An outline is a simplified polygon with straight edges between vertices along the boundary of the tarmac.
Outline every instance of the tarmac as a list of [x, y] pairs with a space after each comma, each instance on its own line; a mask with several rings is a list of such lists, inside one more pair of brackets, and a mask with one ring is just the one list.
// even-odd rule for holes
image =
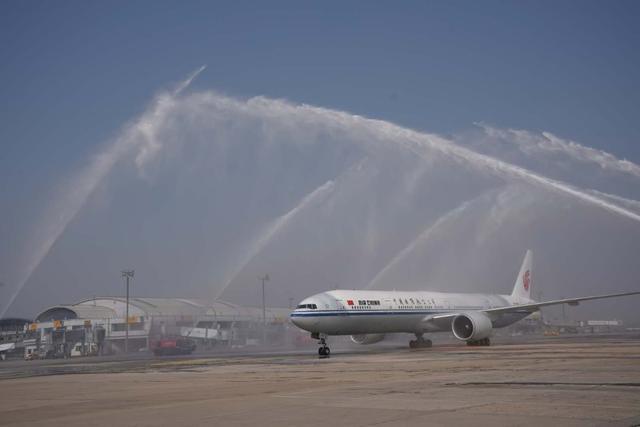
[[398, 346], [368, 346], [366, 352], [335, 352], [330, 359], [317, 359], [314, 346], [303, 352], [246, 356], [234, 355], [200, 358], [152, 359], [75, 364], [42, 364], [37, 371], [28, 371], [29, 362], [11, 365], [1, 380], [0, 426], [63, 426], [98, 425], [174, 426], [195, 425], [240, 426], [435, 426], [439, 425], [578, 426], [640, 426], [640, 337], [633, 335], [547, 339], [521, 340], [514, 344], [498, 343], [489, 347], [468, 347], [463, 344], [437, 345], [430, 349], [412, 350]]

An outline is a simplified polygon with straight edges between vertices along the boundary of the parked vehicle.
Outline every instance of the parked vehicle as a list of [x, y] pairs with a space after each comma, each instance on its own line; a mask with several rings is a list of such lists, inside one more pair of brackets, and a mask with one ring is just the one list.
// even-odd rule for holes
[[178, 337], [179, 338], [164, 338], [157, 341], [153, 346], [153, 352], [155, 356], [178, 355], [182, 355], [191, 354], [195, 350], [196, 346], [195, 342], [190, 339]]
[[98, 347], [96, 343], [85, 343], [83, 346], [83, 342], [77, 342], [72, 348], [70, 353], [70, 357], [94, 356], [98, 355]]
[[2, 361], [6, 360], [7, 356], [8, 353], [14, 351], [16, 346], [15, 343], [8, 343], [4, 344], [0, 344], [0, 360]]

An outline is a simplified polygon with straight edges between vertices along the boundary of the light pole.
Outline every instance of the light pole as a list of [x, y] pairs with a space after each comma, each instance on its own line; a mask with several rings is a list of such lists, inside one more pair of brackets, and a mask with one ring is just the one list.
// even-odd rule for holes
[[265, 273], [265, 276], [261, 277], [259, 277], [259, 281], [260, 279], [262, 283], [262, 300], [263, 322], [263, 334], [262, 332], [263, 337], [262, 338], [263, 346], [266, 342], [266, 314], [265, 293], [265, 282], [270, 280], [269, 275]]
[[126, 323], [125, 330], [125, 354], [128, 353], [128, 347], [129, 325], [129, 287], [130, 279], [134, 277], [134, 270], [122, 270], [122, 277], [124, 277], [126, 281], [126, 312], [125, 325]]

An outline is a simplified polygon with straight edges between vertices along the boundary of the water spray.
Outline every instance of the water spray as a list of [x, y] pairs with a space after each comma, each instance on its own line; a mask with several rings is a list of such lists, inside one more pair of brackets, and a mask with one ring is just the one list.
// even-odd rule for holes
[[[169, 118], [178, 113], [216, 117], [213, 113], [222, 113], [226, 120], [258, 119], [263, 126], [274, 126], [281, 131], [296, 128], [313, 128], [323, 132], [340, 134], [350, 138], [366, 152], [378, 150], [382, 145], [399, 147], [425, 160], [432, 162], [435, 152], [456, 162], [503, 179], [514, 179], [565, 195], [640, 223], [640, 214], [612, 202], [618, 196], [593, 193], [533, 172], [521, 167], [475, 152], [436, 135], [415, 131], [381, 120], [370, 119], [340, 111], [260, 97], [243, 100], [226, 97], [210, 91], [184, 95], [184, 91], [205, 68], [204, 66], [196, 70], [171, 91], [165, 91], [156, 96], [148, 109], [130, 125], [79, 173], [74, 181], [46, 212], [45, 219], [33, 235], [35, 249], [15, 290], [0, 313], [2, 317], [22, 288], [96, 188], [112, 170], [115, 164], [127, 155], [137, 150], [136, 163], [139, 171], [167, 145], [167, 138], [163, 138], [164, 126]], [[301, 200], [296, 207], [274, 220], [258, 236], [245, 256], [226, 278], [218, 296], [277, 233], [305, 206], [334, 189], [335, 181], [328, 181]], [[581, 155], [595, 155], [592, 151], [575, 149]], [[611, 157], [601, 156], [597, 160], [611, 162]], [[636, 165], [625, 163], [627, 169], [635, 171]]]

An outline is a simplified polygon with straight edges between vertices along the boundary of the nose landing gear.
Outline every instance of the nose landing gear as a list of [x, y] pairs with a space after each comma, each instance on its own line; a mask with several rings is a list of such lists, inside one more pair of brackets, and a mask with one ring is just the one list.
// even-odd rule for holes
[[424, 339], [422, 335], [423, 334], [416, 334], [416, 340], [411, 340], [409, 343], [409, 347], [412, 349], [424, 348], [428, 348], [432, 347], [432, 341], [428, 339]]
[[328, 337], [324, 334], [312, 334], [312, 338], [318, 339], [319, 341], [319, 345], [321, 346], [318, 350], [319, 359], [320, 358], [329, 358], [330, 356], [330, 349], [327, 345], [326, 341]]
[[329, 358], [330, 356], [330, 348], [323, 343], [323, 346], [318, 349], [319, 358]]

